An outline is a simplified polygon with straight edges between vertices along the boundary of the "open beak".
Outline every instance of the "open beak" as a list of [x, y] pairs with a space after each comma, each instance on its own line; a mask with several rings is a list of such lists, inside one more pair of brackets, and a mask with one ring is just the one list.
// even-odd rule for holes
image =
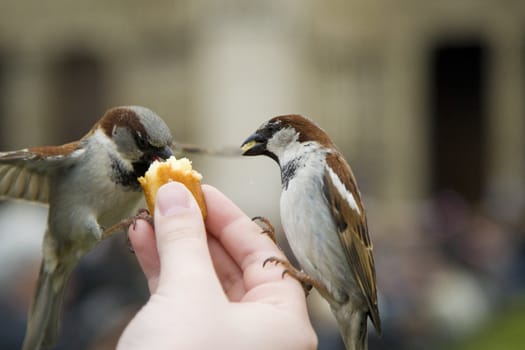
[[160, 149], [154, 153], [153, 158], [153, 160], [165, 160], [167, 159], [173, 155], [173, 151], [172, 150], [169, 146], [165, 146], [164, 148]]
[[162, 159], [167, 159], [172, 156], [173, 156], [173, 151], [169, 146], [165, 146], [162, 151], [160, 156], [164, 158]]
[[245, 140], [241, 146], [242, 155], [247, 156], [252, 156], [264, 154], [266, 151], [266, 139], [257, 133], [254, 133], [249, 137]]

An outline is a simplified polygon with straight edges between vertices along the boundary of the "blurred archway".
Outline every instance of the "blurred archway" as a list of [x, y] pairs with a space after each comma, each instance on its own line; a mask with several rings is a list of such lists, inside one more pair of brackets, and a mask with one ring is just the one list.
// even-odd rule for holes
[[437, 45], [431, 54], [430, 70], [431, 74], [430, 102], [431, 130], [430, 140], [431, 146], [431, 169], [430, 173], [432, 189], [435, 194], [444, 190], [453, 190], [472, 202], [476, 202], [481, 199], [486, 180], [486, 123], [487, 108], [485, 95], [487, 79], [486, 65], [487, 57], [487, 49], [481, 41], [474, 40], [466, 42], [445, 42]]

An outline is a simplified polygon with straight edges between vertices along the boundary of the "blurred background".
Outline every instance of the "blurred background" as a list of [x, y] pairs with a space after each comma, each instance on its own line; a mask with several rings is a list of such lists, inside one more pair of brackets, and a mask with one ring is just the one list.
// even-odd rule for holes
[[[0, 4], [0, 150], [68, 142], [82, 136], [109, 107], [132, 104], [150, 107], [165, 119], [177, 140], [213, 147], [237, 146], [265, 120], [277, 114], [301, 113], [317, 121], [332, 137], [352, 165], [365, 200], [374, 248], [384, 333], [379, 339], [370, 326], [370, 349], [523, 349], [525, 345], [525, 104], [525, 2], [521, 0], [374, 0], [306, 0], [270, 1], [212, 0], [150, 1], [128, 0], [74, 2], [68, 1], [2, 0]], [[124, 326], [149, 296], [135, 257], [127, 251], [125, 238], [120, 236], [99, 245], [78, 267], [68, 287], [61, 340], [56, 349], [113, 349]], [[35, 285], [46, 214], [44, 206], [0, 201], [0, 349], [19, 349], [23, 338], [26, 315]], [[277, 165], [265, 158], [221, 158], [190, 156], [205, 180], [230, 196], [249, 216], [264, 215], [278, 226], [280, 181]], [[313, 292], [309, 298], [312, 319], [320, 336], [320, 350], [344, 349], [327, 305]]]

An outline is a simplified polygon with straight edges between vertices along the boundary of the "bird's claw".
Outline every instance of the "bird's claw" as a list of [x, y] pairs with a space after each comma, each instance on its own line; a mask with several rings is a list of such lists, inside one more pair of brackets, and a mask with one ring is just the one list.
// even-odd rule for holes
[[265, 259], [263, 263], [264, 268], [268, 263], [272, 263], [276, 265], [281, 265], [285, 268], [282, 273], [282, 278], [284, 278], [287, 274], [301, 283], [307, 297], [313, 285], [317, 288], [326, 289], [322, 284], [305, 273], [305, 272], [294, 267], [288, 260], [276, 257], [270, 257]]
[[152, 217], [147, 209], [139, 209], [136, 215], [122, 220], [108, 228], [103, 230], [101, 237], [101, 240], [107, 239], [117, 233], [124, 231], [126, 235], [127, 242], [128, 248], [131, 252], [134, 252], [130, 241], [128, 235], [128, 229], [131, 225], [135, 230], [136, 224], [139, 219], [144, 220], [149, 223], [152, 227], [154, 226]]
[[275, 244], [276, 242], [276, 238], [275, 229], [273, 225], [271, 224], [270, 220], [262, 216], [256, 216], [252, 218], [252, 221], [256, 222], [257, 221], [261, 222], [265, 227], [260, 227], [263, 229], [262, 234], [266, 234]]
[[131, 218], [133, 226], [134, 230], [136, 227], [136, 223], [139, 219], [143, 220], [147, 222], [154, 228], [154, 221], [148, 209], [144, 208], [140, 208], [137, 212], [137, 214]]
[[[154, 228], [154, 221], [148, 209], [144, 208], [140, 208], [139, 210], [138, 208], [137, 214], [133, 216], [128, 219], [130, 223], [126, 226], [132, 226], [135, 231], [136, 228], [136, 224], [138, 220], [143, 220], [147, 222]], [[126, 230], [126, 238], [128, 250], [132, 253], [135, 253], [133, 247], [129, 238], [128, 232]]]

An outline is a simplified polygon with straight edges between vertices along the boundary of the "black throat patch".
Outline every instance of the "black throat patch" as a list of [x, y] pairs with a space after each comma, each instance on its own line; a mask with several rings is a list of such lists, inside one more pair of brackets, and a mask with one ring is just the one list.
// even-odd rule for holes
[[287, 163], [281, 168], [281, 177], [282, 187], [285, 191], [288, 187], [289, 182], [295, 175], [301, 164], [302, 159], [298, 158]]
[[111, 179], [116, 183], [124, 187], [125, 189], [133, 191], [140, 191], [140, 185], [138, 181], [138, 177], [143, 175], [149, 166], [143, 162], [133, 163], [133, 170], [127, 169], [126, 165], [121, 160], [114, 156], [110, 156], [111, 166]]

